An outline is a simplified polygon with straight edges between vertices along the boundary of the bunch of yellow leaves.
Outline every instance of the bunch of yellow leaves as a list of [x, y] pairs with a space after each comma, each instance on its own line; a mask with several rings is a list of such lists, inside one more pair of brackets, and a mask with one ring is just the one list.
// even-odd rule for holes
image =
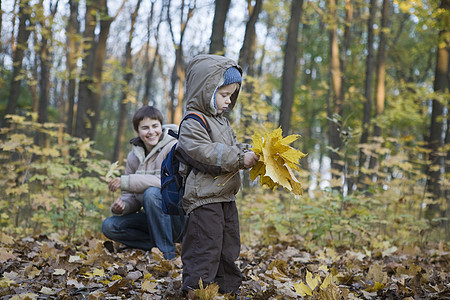
[[299, 170], [299, 160], [307, 155], [289, 146], [293, 142], [298, 139], [299, 135], [290, 135], [283, 138], [282, 133], [282, 129], [279, 128], [270, 133], [265, 133], [263, 138], [258, 132], [252, 136], [253, 146], [253, 150], [259, 157], [259, 161], [250, 171], [250, 179], [253, 180], [260, 176], [259, 180], [260, 184], [273, 190], [281, 185], [286, 189], [297, 195], [301, 195], [303, 191], [300, 183], [295, 176], [293, 170]]

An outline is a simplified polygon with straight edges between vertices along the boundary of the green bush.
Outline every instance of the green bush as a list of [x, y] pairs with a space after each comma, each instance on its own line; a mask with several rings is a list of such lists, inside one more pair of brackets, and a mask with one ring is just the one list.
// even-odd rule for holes
[[[92, 148], [92, 141], [84, 140], [64, 134], [58, 124], [47, 123], [43, 124], [36, 122], [35, 115], [30, 114], [26, 117], [12, 115], [8, 116], [10, 127], [2, 129], [0, 183], [2, 196], [0, 202], [0, 223], [4, 232], [18, 236], [57, 233], [69, 239], [83, 235], [88, 231], [100, 231], [101, 222], [109, 208], [105, 203], [110, 197], [105, 180], [105, 175], [109, 168], [109, 163], [101, 158], [102, 154]], [[39, 135], [44, 137], [43, 146], [37, 145], [34, 138]]]

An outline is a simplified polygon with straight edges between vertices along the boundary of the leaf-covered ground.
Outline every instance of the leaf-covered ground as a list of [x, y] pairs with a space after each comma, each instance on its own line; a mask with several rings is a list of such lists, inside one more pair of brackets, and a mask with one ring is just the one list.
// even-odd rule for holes
[[[268, 246], [244, 247], [238, 262], [243, 272], [244, 278], [240, 299], [450, 299], [450, 251], [441, 244], [433, 249], [424, 250], [414, 247], [399, 249], [395, 247], [382, 247], [378, 250], [353, 251], [349, 249], [321, 248], [315, 251], [308, 251], [302, 247], [301, 241]], [[164, 260], [158, 250], [148, 252], [131, 249], [120, 249], [118, 244], [95, 238], [89, 238], [82, 242], [67, 244], [57, 239], [44, 236], [17, 240], [0, 233], [0, 299], [183, 299], [180, 291], [182, 268], [180, 257], [170, 261]], [[194, 292], [201, 299], [227, 299], [228, 295], [218, 295], [214, 286]]]

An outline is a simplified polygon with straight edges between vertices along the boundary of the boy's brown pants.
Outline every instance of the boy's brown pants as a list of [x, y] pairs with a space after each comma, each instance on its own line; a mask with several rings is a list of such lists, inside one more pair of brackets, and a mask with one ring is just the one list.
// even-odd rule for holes
[[191, 289], [198, 289], [199, 285], [199, 280], [201, 277], [204, 287], [211, 283], [218, 283], [220, 293], [237, 293], [242, 281], [241, 273], [235, 262], [239, 255], [240, 249], [240, 242], [238, 212], [235, 201], [220, 203], [208, 204], [195, 209], [190, 213], [187, 221], [185, 234], [183, 238], [181, 259], [183, 263], [183, 279], [182, 290], [187, 291]]

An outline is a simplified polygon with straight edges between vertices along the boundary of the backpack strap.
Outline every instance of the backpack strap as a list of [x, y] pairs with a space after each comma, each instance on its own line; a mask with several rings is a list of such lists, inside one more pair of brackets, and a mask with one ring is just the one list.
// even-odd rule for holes
[[178, 132], [176, 132], [171, 129], [169, 129], [168, 134], [173, 137], [177, 139], [179, 138], [179, 133], [181, 129], [181, 124], [182, 124], [184, 120], [191, 118], [197, 120], [208, 132], [209, 134], [209, 129], [205, 119], [201, 114], [195, 113], [190, 113], [185, 116], [184, 117], [179, 126]]
[[[208, 131], [209, 131], [209, 129], [205, 119], [201, 114], [195, 113], [193, 112], [188, 114], [183, 118], [182, 122], [183, 121], [190, 118], [197, 120], [202, 126], [203, 127]], [[180, 126], [181, 128], [181, 124], [180, 122]]]

